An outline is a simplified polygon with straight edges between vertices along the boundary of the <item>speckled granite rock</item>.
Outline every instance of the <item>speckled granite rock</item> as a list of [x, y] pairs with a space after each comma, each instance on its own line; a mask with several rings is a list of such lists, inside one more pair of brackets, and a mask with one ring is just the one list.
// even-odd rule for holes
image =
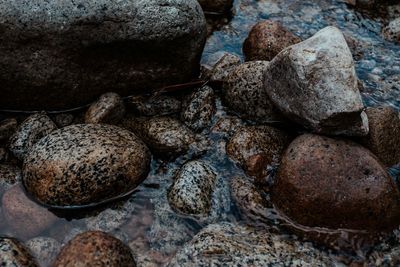
[[208, 57], [204, 63], [202, 63], [202, 71], [201, 75], [203, 79], [207, 80], [213, 83], [216, 83], [220, 85], [225, 81], [230, 71], [236, 66], [240, 65], [241, 61], [240, 57], [236, 55], [225, 52], [216, 52]]
[[96, 231], [90, 231], [78, 235], [64, 246], [53, 264], [54, 267], [69, 266], [84, 266], [119, 267], [133, 267], [137, 265], [129, 248], [119, 240], [105, 233]]
[[269, 266], [295, 266], [299, 267], [308, 266], [334, 266], [333, 262], [327, 255], [313, 247], [310, 243], [303, 243], [275, 235], [261, 230], [257, 230], [227, 223], [208, 225], [182, 248], [171, 261], [168, 266]]
[[10, 138], [8, 146], [9, 150], [13, 153], [14, 156], [20, 160], [23, 160], [31, 147], [38, 141], [43, 137], [57, 129], [57, 127], [53, 121], [44, 113], [37, 113], [30, 116], [20, 125], [15, 133]]
[[37, 263], [28, 250], [24, 247], [22, 243], [15, 239], [14, 238], [0, 237], [0, 262], [2, 266], [7, 267], [23, 266], [24, 267], [38, 267]]
[[0, 122], [0, 141], [2, 141], [6, 140], [13, 135], [17, 128], [18, 124], [17, 120], [14, 118], [7, 118], [9, 119], [5, 119]]
[[34, 0], [18, 2], [2, 2], [0, 6], [0, 25], [3, 29], [0, 48], [0, 80], [2, 84], [2, 93], [9, 97], [0, 99], [1, 108], [36, 109], [60, 109], [74, 107], [88, 103], [103, 93], [110, 91], [125, 95], [135, 91], [159, 88], [167, 84], [174, 84], [189, 81], [198, 70], [200, 57], [206, 37], [206, 24], [203, 12], [196, 0], [125, 0], [121, 1], [89, 0], [84, 2], [66, 1], [47, 1]]
[[132, 133], [119, 127], [108, 125], [83, 124], [69, 126], [56, 131], [42, 139], [34, 146], [24, 161], [23, 172], [23, 182], [28, 192], [38, 201], [47, 205], [64, 207], [75, 206], [93, 205], [124, 195], [135, 189], [146, 177], [149, 169], [150, 159], [150, 152], [144, 143]]
[[61, 244], [56, 240], [52, 238], [48, 237], [36, 237], [26, 242], [26, 246], [29, 248], [32, 253], [32, 254], [37, 260], [41, 267], [42, 266], [50, 266], [50, 265], [54, 260], [59, 252], [61, 248]]
[[125, 106], [122, 98], [118, 94], [114, 93], [108, 93], [101, 95], [99, 99], [94, 103], [90, 106], [85, 115], [85, 123], [91, 123], [96, 124], [100, 123], [111, 124], [117, 124], [121, 120], [125, 113]]
[[171, 206], [180, 212], [191, 215], [205, 215], [209, 212], [211, 204], [211, 198], [216, 178], [216, 175], [209, 165], [205, 162], [197, 160], [198, 161], [190, 161], [183, 166], [175, 178], [174, 182], [168, 194], [168, 199]]
[[127, 101], [128, 106], [135, 112], [141, 116], [162, 116], [174, 114], [181, 112], [181, 101], [171, 96], [160, 95], [153, 97], [148, 98], [141, 96], [136, 96], [130, 97]]
[[277, 111], [265, 91], [263, 85], [263, 74], [265, 69], [270, 63], [266, 61], [253, 61], [251, 62], [247, 62], [232, 69], [228, 75], [223, 85], [223, 99], [227, 106], [242, 117], [248, 119], [263, 122], [273, 121], [277, 119]]
[[334, 27], [326, 27], [307, 40], [289, 47], [285, 49], [275, 57], [265, 69], [264, 80], [264, 88], [266, 93], [279, 110], [290, 119], [316, 132], [336, 135], [340, 134], [347, 135], [366, 135], [368, 131], [368, 121], [366, 115], [362, 112], [364, 107], [358, 87], [353, 58], [348, 46], [340, 30]]
[[205, 86], [193, 92], [184, 102], [183, 105], [183, 110], [181, 114], [181, 121], [185, 123], [188, 127], [195, 131], [200, 131], [204, 129], [210, 125], [213, 116], [216, 110], [215, 97], [214, 91], [210, 86]]
[[15, 184], [21, 181], [21, 171], [18, 167], [4, 164], [0, 164], [0, 196], [3, 191], [8, 189], [14, 185]]
[[389, 41], [394, 41], [392, 42], [400, 43], [400, 18], [397, 18], [393, 20], [384, 28], [382, 32], [385, 39]]

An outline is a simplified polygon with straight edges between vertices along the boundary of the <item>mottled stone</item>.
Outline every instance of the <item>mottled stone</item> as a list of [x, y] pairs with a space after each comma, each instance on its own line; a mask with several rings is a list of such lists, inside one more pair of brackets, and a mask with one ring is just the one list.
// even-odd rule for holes
[[279, 110], [290, 119], [316, 132], [337, 135], [366, 135], [368, 131], [368, 121], [366, 115], [362, 112], [364, 108], [360, 93], [357, 84], [357, 78], [351, 53], [342, 33], [336, 27], [326, 27], [307, 40], [289, 47], [285, 49], [275, 57], [265, 69], [264, 78], [264, 87], [266, 93]]
[[174, 114], [181, 112], [181, 101], [173, 97], [164, 95], [159, 95], [155, 96], [149, 98], [141, 96], [135, 96], [131, 97], [127, 100], [129, 106], [137, 113], [141, 116], [162, 116]]
[[20, 160], [23, 160], [31, 147], [38, 141], [43, 137], [57, 129], [57, 127], [53, 121], [44, 113], [37, 113], [30, 116], [19, 126], [17, 130], [10, 138], [8, 146], [9, 150], [13, 153], [14, 156]]
[[133, 190], [146, 178], [149, 168], [151, 154], [145, 144], [134, 134], [116, 126], [96, 124], [82, 124], [69, 126], [56, 131], [42, 139], [33, 147], [24, 162], [23, 171], [23, 182], [28, 192], [38, 201], [50, 206], [62, 207], [95, 205], [125, 195]]
[[85, 115], [85, 123], [91, 123], [96, 124], [100, 123], [111, 124], [117, 124], [121, 120], [125, 113], [125, 106], [122, 98], [118, 94], [114, 93], [108, 93], [101, 95], [99, 99], [94, 103], [90, 106]]
[[198, 0], [202, 8], [205, 12], [209, 12], [222, 14], [227, 12], [232, 8], [233, 0]]
[[38, 266], [35, 260], [28, 250], [24, 247], [22, 243], [17, 240], [13, 238], [4, 237], [0, 237], [0, 262], [1, 266], [8, 267], [13, 267], [17, 266], [26, 267], [38, 267]]
[[226, 79], [231, 70], [236, 66], [240, 65], [241, 61], [240, 57], [236, 55], [225, 52], [216, 52], [207, 58], [206, 62], [202, 63], [202, 78], [209, 81], [213, 83], [222, 84]]
[[36, 237], [26, 242], [26, 246], [29, 248], [33, 255], [37, 260], [41, 267], [42, 266], [50, 266], [51, 264], [54, 260], [59, 252], [61, 248], [61, 244], [56, 240], [52, 238], [48, 237]]
[[232, 69], [226, 79], [223, 85], [223, 99], [230, 109], [238, 113], [242, 118], [263, 122], [267, 122], [276, 120], [278, 116], [275, 108], [264, 89], [263, 82], [263, 74], [270, 62], [264, 61], [253, 61], [251, 62], [247, 62]]
[[18, 167], [10, 165], [4, 164], [0, 164], [0, 196], [3, 191], [8, 189], [14, 185], [15, 184], [21, 181], [21, 171]]
[[2, 141], [6, 140], [13, 135], [16, 130], [17, 130], [18, 123], [16, 119], [14, 118], [8, 118], [10, 119], [5, 119], [0, 122], [0, 141]]
[[33, 0], [20, 2], [2, 2], [0, 6], [0, 26], [2, 27], [0, 77], [3, 95], [8, 96], [0, 99], [1, 108], [30, 110], [47, 109], [62, 109], [81, 106], [94, 100], [102, 94], [111, 91], [125, 96], [134, 92], [160, 88], [167, 85], [190, 81], [198, 71], [200, 58], [206, 38], [206, 22], [200, 6], [196, 0], [124, 0], [120, 1], [90, 0], [83, 2], [69, 1], [50, 1]]
[[180, 212], [191, 215], [205, 215], [210, 211], [211, 203], [211, 198], [214, 187], [216, 176], [213, 170], [206, 162], [197, 160], [198, 161], [190, 161], [183, 166], [175, 178], [172, 186], [168, 194], [168, 199], [171, 206]]
[[72, 114], [64, 113], [60, 113], [62, 114], [57, 114], [54, 118], [54, 122], [56, 123], [59, 128], [62, 128], [71, 125], [73, 123], [75, 118], [74, 117]]
[[272, 191], [272, 199], [275, 206], [284, 214], [299, 224], [311, 227], [324, 227], [332, 229], [347, 229], [377, 231], [391, 229], [398, 226], [400, 221], [400, 194], [394, 182], [381, 164], [371, 152], [358, 144], [351, 141], [340, 139], [334, 139], [317, 135], [305, 134], [295, 139], [288, 147], [282, 158]]
[[251, 228], [235, 225], [229, 223], [211, 224], [203, 229], [189, 242], [187, 242], [171, 261], [168, 266], [272, 266], [334, 266], [333, 262], [327, 255], [313, 247], [310, 243], [303, 243], [298, 241], [294, 241], [259, 229], [256, 230]]
[[396, 42], [396, 43], [400, 43], [400, 18], [395, 18], [397, 19], [392, 20], [387, 26], [383, 28], [383, 35], [386, 40]]
[[280, 52], [285, 48], [294, 44], [299, 43], [301, 39], [289, 31], [285, 28], [278, 22], [267, 20], [265, 21], [259, 22], [253, 26], [248, 36], [243, 45], [243, 52], [247, 61], [262, 60], [270, 61]]
[[181, 115], [181, 121], [185, 123], [188, 127], [195, 131], [200, 131], [204, 129], [210, 125], [213, 116], [216, 110], [215, 97], [214, 91], [210, 86], [205, 86], [193, 92], [184, 102], [183, 105], [183, 109]]
[[56, 216], [45, 208], [39, 205], [28, 198], [20, 185], [16, 185], [4, 193], [2, 201], [4, 217], [10, 228], [20, 236], [24, 238], [31, 238], [36, 236], [49, 227], [57, 220]]
[[121, 267], [133, 267], [137, 265], [129, 248], [119, 240], [112, 236], [102, 232], [94, 231], [90, 231], [78, 235], [64, 246], [53, 264], [54, 267], [69, 266], [88, 266]]
[[222, 135], [225, 137], [229, 137], [233, 135], [243, 124], [243, 122], [238, 117], [234, 116], [227, 116], [218, 120], [215, 124], [211, 130], [212, 133], [214, 133]]

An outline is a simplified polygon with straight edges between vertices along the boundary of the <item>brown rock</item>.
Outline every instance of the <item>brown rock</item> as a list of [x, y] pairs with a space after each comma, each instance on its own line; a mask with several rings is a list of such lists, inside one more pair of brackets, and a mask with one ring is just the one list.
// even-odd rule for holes
[[343, 228], [348, 229], [378, 231], [397, 227], [400, 221], [400, 194], [395, 184], [385, 171], [385, 169], [371, 152], [358, 144], [350, 141], [339, 139], [333, 139], [316, 135], [306, 134], [294, 140], [287, 149], [283, 156], [278, 172], [272, 194], [272, 201], [278, 209], [294, 221], [302, 225], [313, 227], [324, 227], [334, 229]]
[[267, 20], [258, 23], [253, 26], [247, 38], [244, 43], [243, 47], [243, 51], [245, 55], [246, 61], [263, 60], [270, 61], [280, 52], [285, 48], [294, 44], [301, 42], [301, 39], [286, 29], [278, 22]]
[[128, 247], [119, 240], [108, 234], [97, 231], [90, 231], [78, 235], [64, 246], [54, 262], [53, 267], [70, 266], [88, 266], [121, 267], [134, 267], [136, 264], [131, 251]]
[[108, 93], [101, 95], [99, 99], [94, 103], [90, 106], [85, 115], [85, 123], [91, 123], [96, 124], [100, 123], [111, 124], [116, 124], [121, 120], [125, 113], [125, 106], [122, 98], [118, 94], [114, 93]]

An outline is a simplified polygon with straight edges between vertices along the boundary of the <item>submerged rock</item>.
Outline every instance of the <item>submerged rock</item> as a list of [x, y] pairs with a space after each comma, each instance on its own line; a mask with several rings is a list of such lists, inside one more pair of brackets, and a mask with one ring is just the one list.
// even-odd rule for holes
[[261, 60], [265, 60], [270, 61], [280, 52], [285, 48], [292, 45], [300, 42], [302, 40], [296, 36], [285, 28], [278, 22], [267, 20], [258, 23], [253, 26], [247, 38], [244, 43], [243, 48], [243, 52], [247, 61]]
[[214, 171], [204, 161], [190, 161], [183, 166], [178, 174], [175, 178], [174, 182], [168, 194], [168, 199], [171, 206], [175, 209], [185, 214], [194, 215], [205, 215], [210, 211], [212, 194], [216, 178]]
[[36, 237], [26, 242], [26, 246], [29, 248], [33, 255], [37, 260], [41, 267], [42, 266], [50, 266], [50, 265], [54, 260], [59, 252], [61, 248], [61, 244], [56, 240], [52, 238], [48, 237]]
[[2, 93], [8, 97], [0, 99], [1, 108], [30, 110], [39, 109], [62, 109], [74, 107], [89, 103], [102, 94], [111, 91], [124, 95], [133, 92], [159, 88], [169, 84], [174, 84], [190, 81], [198, 70], [200, 56], [206, 39], [206, 24], [203, 12], [196, 0], [149, 0], [121, 1], [89, 0], [84, 2], [66, 1], [47, 1], [34, 0], [21, 2], [2, 2], [0, 6], [0, 25], [2, 29], [2, 41], [0, 47], [0, 80], [2, 84]]
[[351, 53], [342, 33], [336, 27], [328, 27], [316, 33], [313, 37], [285, 49], [275, 57], [266, 68], [264, 83], [265, 91], [277, 108], [290, 119], [316, 132], [336, 135], [340, 134], [347, 135], [366, 135], [368, 131], [368, 124], [366, 115], [362, 112], [364, 107], [357, 84], [357, 78]]
[[282, 158], [273, 189], [272, 198], [274, 205], [284, 214], [294, 221], [302, 225], [313, 227], [324, 227], [332, 229], [347, 229], [377, 231], [392, 229], [398, 226], [400, 221], [400, 194], [394, 182], [386, 172], [384, 167], [379, 163], [374, 155], [368, 150], [354, 142], [340, 139], [335, 139], [314, 135], [306, 134], [297, 138], [290, 144]]
[[132, 253], [129, 248], [119, 240], [112, 236], [102, 232], [96, 231], [90, 231], [78, 235], [64, 246], [53, 264], [54, 267], [69, 266], [89, 266], [130, 267], [136, 266]]
[[0, 261], [1, 265], [6, 267], [10, 266], [37, 267], [39, 266], [29, 251], [25, 248], [23, 244], [17, 240], [13, 238], [4, 237], [0, 237]]
[[31, 150], [24, 162], [23, 171], [23, 182], [28, 192], [38, 201], [47, 205], [62, 207], [93, 205], [124, 195], [132, 191], [146, 178], [149, 168], [151, 154], [145, 144], [133, 133], [115, 126], [105, 125], [86, 124], [84, 125], [74, 125], [63, 128], [52, 133], [39, 141]]
[[90, 106], [85, 115], [85, 123], [91, 123], [96, 124], [100, 123], [111, 124], [117, 124], [121, 120], [125, 113], [125, 106], [122, 98], [118, 94], [114, 93], [108, 93], [101, 95], [99, 99], [94, 103]]

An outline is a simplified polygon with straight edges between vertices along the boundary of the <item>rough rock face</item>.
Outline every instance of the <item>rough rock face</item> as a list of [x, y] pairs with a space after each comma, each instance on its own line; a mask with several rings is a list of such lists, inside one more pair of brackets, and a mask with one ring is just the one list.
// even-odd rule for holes
[[258, 23], [253, 26], [248, 36], [243, 45], [243, 50], [246, 60], [246, 61], [261, 60], [265, 60], [270, 61], [280, 52], [285, 48], [292, 45], [300, 42], [302, 40], [296, 36], [285, 28], [278, 22], [267, 20]]
[[87, 266], [132, 267], [136, 266], [132, 253], [129, 248], [120, 241], [112, 236], [102, 232], [94, 231], [90, 231], [78, 235], [64, 246], [53, 264], [54, 267], [69, 266]]
[[0, 6], [0, 25], [2, 29], [0, 52], [0, 80], [2, 84], [2, 93], [9, 97], [0, 99], [0, 107], [10, 109], [61, 109], [74, 107], [91, 102], [103, 93], [110, 91], [125, 95], [135, 91], [159, 88], [168, 84], [174, 84], [189, 81], [198, 70], [200, 57], [206, 37], [206, 24], [203, 12], [196, 0], [126, 0], [120, 1], [92, 0], [81, 2], [71, 1], [49, 1], [34, 0], [18, 2], [3, 1]]
[[23, 244], [18, 241], [14, 238], [0, 237], [0, 261], [1, 265], [6, 267], [11, 266], [38, 267], [38, 266], [35, 260], [29, 252], [23, 245]]
[[38, 237], [31, 239], [25, 243], [30, 250], [41, 266], [50, 266], [50, 265], [53, 261], [57, 255], [61, 248], [61, 244], [56, 240], [52, 238], [48, 237]]
[[400, 221], [400, 194], [393, 180], [389, 177], [384, 168], [370, 151], [351, 141], [339, 139], [333, 139], [316, 135], [306, 134], [297, 138], [290, 144], [282, 158], [279, 168], [272, 194], [272, 201], [278, 209], [294, 221], [302, 225], [313, 227], [324, 227], [332, 229], [348, 229], [378, 231], [397, 227]]
[[313, 247], [310, 243], [302, 243], [298, 241], [294, 241], [261, 230], [257, 230], [227, 223], [208, 225], [182, 248], [171, 261], [168, 266], [269, 266], [334, 266], [332, 262], [327, 255]]
[[209, 212], [211, 205], [211, 197], [214, 187], [216, 176], [214, 172], [205, 162], [199, 161], [190, 161], [183, 166], [178, 174], [175, 178], [174, 182], [168, 194], [168, 197], [170, 205], [177, 210], [183, 213], [193, 215], [206, 214]]
[[366, 116], [362, 111], [364, 107], [357, 85], [357, 79], [352, 56], [342, 33], [336, 27], [328, 27], [316, 33], [313, 37], [285, 49], [275, 57], [265, 69], [264, 86], [266, 93], [279, 110], [285, 114], [288, 118], [318, 133], [353, 135], [366, 135], [368, 131], [368, 124]]
[[52, 133], [39, 141], [31, 150], [24, 162], [23, 171], [23, 182], [28, 192], [40, 202], [50, 206], [58, 206], [62, 207], [88, 205], [99, 203], [125, 194], [131, 191], [146, 178], [149, 167], [151, 154], [145, 144], [133, 133], [115, 126], [107, 125], [83, 124], [85, 125], [74, 125], [63, 128]]
[[100, 96], [99, 100], [98, 100], [90, 106], [85, 115], [85, 123], [90, 123], [97, 124], [95, 123], [116, 124], [121, 120], [125, 113], [125, 106], [122, 98], [118, 94], [114, 93], [107, 93]]

